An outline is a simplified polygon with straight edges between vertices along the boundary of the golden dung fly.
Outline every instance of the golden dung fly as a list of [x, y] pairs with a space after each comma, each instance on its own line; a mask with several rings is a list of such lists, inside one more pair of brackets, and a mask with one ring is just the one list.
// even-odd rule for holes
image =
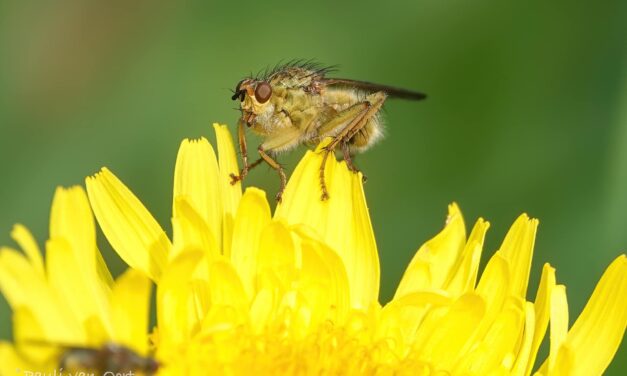
[[[392, 97], [413, 100], [425, 99], [425, 94], [409, 90], [362, 81], [325, 77], [334, 69], [322, 66], [310, 61], [296, 61], [279, 66], [257, 77], [245, 78], [237, 84], [232, 99], [240, 101], [241, 116], [238, 127], [239, 144], [243, 160], [243, 167], [239, 175], [231, 174], [232, 184], [245, 178], [250, 169], [265, 161], [278, 172], [281, 182], [276, 198], [280, 202], [287, 179], [283, 168], [276, 160], [276, 153], [290, 150], [302, 144], [317, 145], [327, 136], [333, 140], [323, 149], [324, 157], [320, 168], [319, 177], [323, 201], [329, 198], [325, 177], [325, 166], [328, 155], [340, 146], [349, 170], [358, 172], [351, 159], [352, 154], [366, 150], [383, 136], [380, 111], [387, 97]], [[258, 150], [260, 157], [257, 161], [248, 164], [245, 127], [249, 127], [264, 139]]]

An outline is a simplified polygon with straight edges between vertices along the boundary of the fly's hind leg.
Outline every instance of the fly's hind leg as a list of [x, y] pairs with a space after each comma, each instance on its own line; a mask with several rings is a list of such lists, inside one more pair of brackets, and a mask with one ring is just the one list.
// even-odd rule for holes
[[[344, 110], [327, 123], [321, 127], [321, 134], [323, 135], [329, 132], [335, 133], [336, 135], [330, 143], [322, 149], [323, 157], [319, 172], [319, 178], [321, 190], [321, 200], [326, 201], [329, 197], [325, 176], [326, 163], [329, 156], [335, 149], [338, 145], [340, 141], [344, 140], [346, 144], [349, 140], [345, 138], [346, 132], [361, 120], [371, 106], [369, 101], [363, 101], [365, 102], [360, 102]], [[336, 131], [337, 127], [341, 130]]]
[[355, 166], [352, 161], [352, 157], [351, 157], [349, 145], [348, 141], [342, 141], [341, 143], [342, 147], [343, 157], [348, 169], [352, 172], [354, 173], [358, 173], [359, 171]]
[[352, 159], [352, 157], [350, 153], [350, 148], [349, 143], [348, 141], [344, 141], [340, 144], [342, 144], [343, 157], [348, 169], [352, 172], [356, 174], [361, 172], [362, 174], [362, 182], [366, 182], [367, 181], [367, 177], [356, 167]]
[[[361, 131], [372, 117], [376, 115], [382, 106], [386, 98], [385, 92], [378, 92], [369, 96], [368, 100], [359, 103], [344, 111], [346, 112], [339, 115], [335, 120], [344, 118], [348, 116], [350, 121], [340, 130], [334, 138], [323, 150], [324, 153], [319, 174], [322, 194], [320, 199], [324, 201], [329, 198], [325, 177], [326, 162], [329, 155], [341, 142], [348, 168], [354, 172], [358, 171], [353, 164], [348, 148], [348, 143], [354, 135]], [[338, 124], [344, 124], [344, 122], [338, 122]]]

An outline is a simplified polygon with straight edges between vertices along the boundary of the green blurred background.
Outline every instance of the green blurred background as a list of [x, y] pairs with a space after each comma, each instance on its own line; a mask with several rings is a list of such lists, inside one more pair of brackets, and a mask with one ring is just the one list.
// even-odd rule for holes
[[[480, 215], [491, 222], [483, 261], [495, 251], [511, 223], [523, 211], [540, 220], [529, 295], [534, 296], [542, 264], [547, 261], [557, 268], [558, 281], [567, 285], [572, 324], [608, 263], [627, 248], [627, 2], [621, 0], [504, 2], [500, 1], [362, 1], [358, 3], [314, 2], [234, 2], [218, 5], [210, 2], [130, 1], [101, 2], [70, 1], [40, 2], [0, 1], [0, 244], [13, 245], [8, 233], [15, 221], [29, 226], [41, 244], [46, 240], [49, 208], [55, 185], [82, 184], [84, 178], [106, 164], [135, 192], [169, 232], [173, 165], [181, 138], [205, 136], [213, 140], [212, 122], [229, 123], [233, 131], [238, 114], [229, 92], [242, 77], [288, 58], [313, 58], [325, 64], [340, 64], [339, 76], [411, 88], [429, 93], [429, 100], [417, 103], [390, 100], [386, 105], [387, 138], [356, 161], [369, 177], [365, 187], [381, 257], [382, 271], [381, 301], [388, 301], [414, 251], [442, 227], [448, 202], [459, 202], [469, 228]], [[246, 181], [274, 193], [278, 185], [274, 172], [260, 167]], [[624, 343], [607, 374], [627, 373], [627, 349]], [[10, 311], [4, 300], [0, 304], [0, 336], [10, 338]], [[124, 267], [105, 243], [101, 245], [116, 274]], [[303, 151], [282, 158], [291, 169]]]

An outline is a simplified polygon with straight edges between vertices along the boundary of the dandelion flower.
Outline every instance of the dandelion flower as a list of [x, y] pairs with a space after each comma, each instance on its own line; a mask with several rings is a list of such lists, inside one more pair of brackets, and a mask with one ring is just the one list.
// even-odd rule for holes
[[[309, 151], [300, 162], [287, 185], [283, 201], [272, 214], [264, 191], [229, 184], [229, 174], [238, 170], [232, 139], [225, 126], [215, 125], [219, 158], [205, 139], [182, 142], [176, 162], [172, 206], [172, 239], [167, 234], [135, 195], [107, 168], [86, 180], [89, 203], [107, 240], [131, 268], [113, 283], [96, 247], [92, 219], [82, 189], [59, 190], [55, 198], [45, 265], [32, 237], [19, 225], [12, 235], [25, 253], [4, 248], [0, 254], [0, 287], [14, 311], [15, 346], [4, 342], [0, 348], [0, 362], [24, 370], [46, 354], [23, 354], [19, 349], [30, 336], [59, 342], [97, 345], [107, 341], [124, 344], [145, 355], [149, 348], [161, 364], [158, 375], [251, 374], [292, 374], [531, 375], [599, 375], [605, 370], [621, 343], [627, 321], [627, 257], [621, 255], [608, 267], [579, 318], [570, 328], [565, 287], [556, 283], [555, 270], [546, 263], [534, 301], [526, 300], [537, 221], [522, 214], [511, 227], [502, 244], [478, 276], [479, 264], [488, 222], [478, 219], [468, 236], [459, 207], [451, 203], [443, 230], [419, 248], [408, 266], [392, 300], [383, 305], [378, 301], [380, 276], [378, 253], [359, 174], [350, 173], [344, 163], [329, 158], [326, 167], [330, 201], [320, 201], [317, 180], [321, 154]], [[156, 284], [157, 327], [147, 334], [147, 297], [149, 290], [148, 278]], [[535, 369], [537, 353], [548, 328], [551, 347], [547, 358]]]

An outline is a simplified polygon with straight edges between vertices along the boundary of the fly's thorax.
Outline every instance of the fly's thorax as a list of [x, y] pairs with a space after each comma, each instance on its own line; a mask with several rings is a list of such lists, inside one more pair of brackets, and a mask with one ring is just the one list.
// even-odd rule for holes
[[[305, 111], [318, 109], [322, 104], [321, 96], [318, 94], [310, 93], [300, 88], [295, 89], [287, 89], [285, 98], [281, 105], [280, 110], [290, 115], [305, 112]], [[298, 127], [300, 125], [293, 124]]]
[[280, 85], [286, 88], [297, 88], [299, 89], [311, 86], [314, 80], [318, 79], [318, 75], [312, 70], [301, 67], [290, 67], [281, 70], [270, 76], [270, 81], [273, 86]]
[[300, 88], [284, 88], [280, 87], [270, 101], [263, 105], [256, 107], [256, 124], [253, 124], [253, 129], [258, 133], [265, 134], [269, 134], [277, 132], [282, 132], [287, 128], [293, 127], [299, 129], [306, 129], [310, 121], [317, 116], [322, 104], [320, 95], [307, 92]]

